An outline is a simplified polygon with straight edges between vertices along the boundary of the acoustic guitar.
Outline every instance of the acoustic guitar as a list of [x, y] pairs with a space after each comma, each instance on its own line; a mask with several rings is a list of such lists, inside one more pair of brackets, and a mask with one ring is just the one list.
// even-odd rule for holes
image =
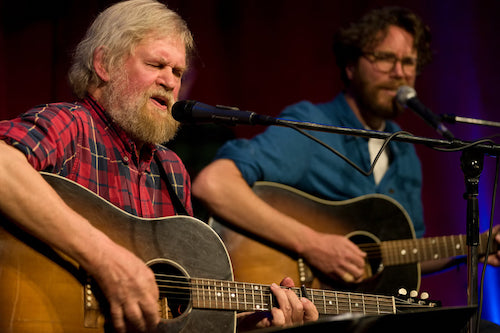
[[[330, 278], [308, 266], [307, 262], [293, 253], [217, 218], [211, 218], [209, 224], [218, 232], [226, 246], [234, 266], [235, 279], [258, 283], [270, 283], [285, 275], [293, 278], [296, 284], [303, 284], [315, 288], [378, 293], [390, 295], [397, 294], [400, 289], [418, 291], [420, 286], [420, 262], [463, 255], [467, 254], [466, 235], [457, 235], [416, 239], [414, 230], [409, 215], [399, 203], [390, 197], [379, 194], [371, 194], [344, 201], [334, 201], [324, 200], [286, 185], [270, 182], [257, 182], [253, 187], [254, 192], [271, 206], [320, 232], [345, 235], [367, 253], [367, 259], [365, 272], [366, 280], [359, 284], [346, 284]], [[482, 233], [480, 237], [479, 254], [486, 254], [487, 233]], [[492, 251], [496, 251], [499, 245], [495, 243]]]
[[[236, 311], [267, 311], [277, 304], [270, 291], [269, 285], [240, 282], [234, 282], [231, 263], [226, 248], [219, 237], [207, 224], [192, 217], [181, 216], [153, 219], [139, 218], [127, 213], [74, 182], [55, 175], [41, 173], [46, 180], [69, 205], [117, 243], [132, 251], [154, 271], [160, 294], [158, 306], [161, 319], [158, 332], [235, 332]], [[111, 332], [106, 303], [94, 282], [74, 261], [27, 234], [4, 218], [0, 228], [0, 332]], [[371, 314], [393, 314], [430, 308], [439, 304], [377, 295], [302, 288], [292, 288], [297, 295], [306, 296], [314, 302], [321, 314], [332, 315], [346, 313]]]

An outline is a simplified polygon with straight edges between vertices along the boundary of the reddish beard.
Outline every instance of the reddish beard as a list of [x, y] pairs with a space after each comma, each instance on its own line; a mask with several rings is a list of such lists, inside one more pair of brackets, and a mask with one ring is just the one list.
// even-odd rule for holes
[[402, 113], [404, 109], [400, 106], [396, 102], [394, 97], [390, 98], [383, 96], [383, 90], [387, 89], [394, 90], [406, 83], [402, 82], [393, 82], [383, 83], [376, 85], [372, 85], [361, 82], [355, 83], [353, 80], [352, 85], [352, 91], [361, 110], [368, 112], [372, 115], [384, 119], [394, 119]]

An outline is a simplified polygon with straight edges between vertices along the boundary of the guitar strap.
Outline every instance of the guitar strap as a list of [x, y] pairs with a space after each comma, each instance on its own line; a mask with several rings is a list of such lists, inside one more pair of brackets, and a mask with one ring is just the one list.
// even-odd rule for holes
[[188, 212], [179, 198], [177, 194], [169, 180], [169, 178], [166, 173], [163, 167], [163, 165], [157, 155], [155, 153], [155, 158], [158, 164], [159, 169], [160, 173], [160, 178], [164, 178], [174, 209], [176, 215], [185, 215], [189, 216]]

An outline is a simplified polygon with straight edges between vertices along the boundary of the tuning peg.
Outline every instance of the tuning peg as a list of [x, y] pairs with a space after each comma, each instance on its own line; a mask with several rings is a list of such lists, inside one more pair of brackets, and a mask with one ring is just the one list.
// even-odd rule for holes
[[427, 300], [429, 298], [429, 294], [426, 292], [422, 292], [420, 298], [424, 300]]
[[401, 288], [398, 290], [398, 294], [402, 296], [406, 296], [408, 292], [407, 291], [405, 288]]
[[416, 298], [418, 296], [418, 292], [416, 290], [412, 290], [411, 292], [410, 290], [410, 297], [412, 298]]

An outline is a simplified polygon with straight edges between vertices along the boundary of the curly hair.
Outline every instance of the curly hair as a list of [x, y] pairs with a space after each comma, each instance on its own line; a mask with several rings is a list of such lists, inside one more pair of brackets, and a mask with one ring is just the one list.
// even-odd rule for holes
[[93, 59], [94, 51], [99, 47], [104, 46], [106, 51], [104, 60], [107, 67], [116, 66], [145, 38], [150, 36], [161, 37], [175, 36], [181, 38], [184, 42], [188, 59], [194, 52], [194, 41], [185, 21], [175, 12], [156, 0], [129, 0], [117, 3], [104, 10], [95, 20], [89, 28], [84, 38], [78, 45], [73, 55], [72, 65], [68, 73], [69, 81], [74, 93], [80, 98], [84, 97], [91, 86], [97, 86], [102, 83], [93, 66]]
[[333, 49], [337, 65], [341, 71], [341, 79], [347, 85], [349, 81], [345, 70], [348, 65], [355, 63], [364, 52], [377, 46], [386, 36], [389, 26], [396, 26], [401, 28], [410, 33], [414, 38], [414, 47], [417, 52], [417, 73], [420, 73], [421, 69], [432, 60], [432, 52], [430, 48], [431, 36], [430, 30], [428, 26], [424, 24], [418, 16], [408, 9], [399, 7], [384, 7], [368, 12], [357, 21], [352, 23], [348, 26], [339, 30], [334, 36]]

